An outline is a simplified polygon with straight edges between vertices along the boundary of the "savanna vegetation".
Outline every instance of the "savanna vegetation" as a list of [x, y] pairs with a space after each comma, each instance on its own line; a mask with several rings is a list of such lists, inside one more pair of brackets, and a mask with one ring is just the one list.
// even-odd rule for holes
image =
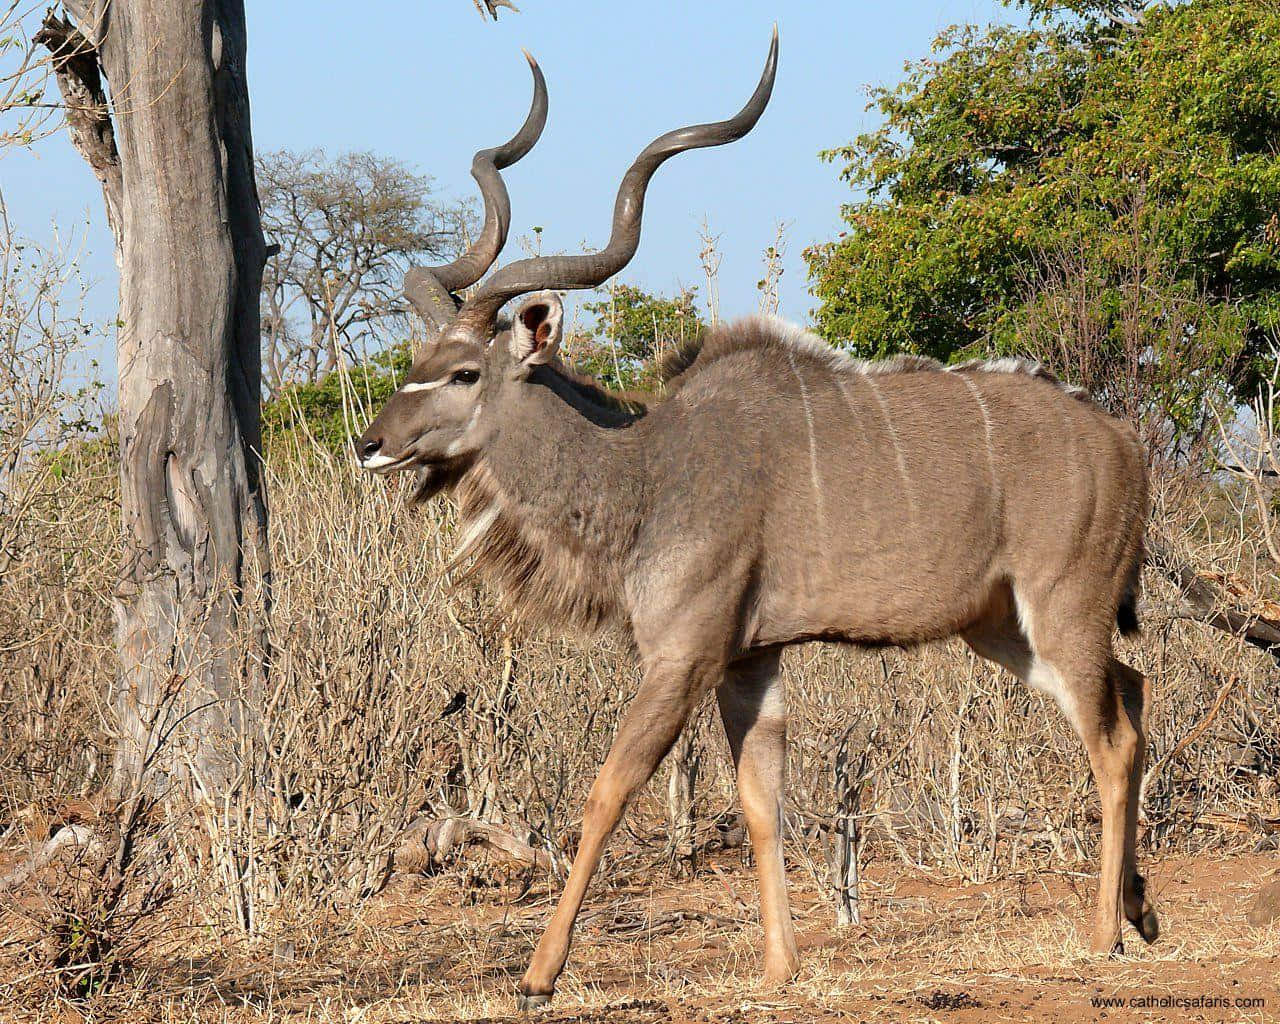
[[[1243, 918], [1274, 865], [1280, 826], [1280, 453], [1276, 441], [1280, 25], [1272, 5], [1198, 0], [1180, 5], [1025, 5], [1013, 25], [951, 30], [902, 83], [874, 94], [885, 128], [830, 152], [854, 187], [845, 235], [809, 251], [820, 334], [865, 357], [906, 350], [943, 358], [1010, 352], [1037, 357], [1138, 426], [1148, 450], [1154, 493], [1140, 635], [1123, 654], [1155, 682], [1140, 838], [1167, 932], [1160, 944], [1102, 964], [1082, 954], [1100, 816], [1084, 752], [1051, 703], [955, 645], [861, 653], [815, 644], [784, 659], [792, 720], [787, 854], [807, 968], [791, 988], [758, 992], [756, 899], [725, 744], [712, 709], [705, 709], [619, 831], [554, 1011], [582, 1020], [1096, 1018], [1089, 996], [1119, 992], [1234, 992], [1275, 1000], [1280, 930]], [[259, 303], [264, 354], [261, 477], [268, 491], [269, 618], [249, 599], [205, 654], [235, 668], [221, 700], [243, 727], [213, 760], [236, 768], [219, 786], [120, 792], [112, 783], [123, 733], [113, 617], [122, 536], [119, 416], [79, 354], [109, 326], [87, 321], [75, 259], [5, 232], [0, 238], [0, 1009], [15, 1020], [388, 1021], [489, 1017], [510, 1012], [510, 992], [564, 877], [587, 789], [639, 676], [625, 649], [513, 629], [483, 585], [445, 572], [456, 520], [447, 501], [409, 508], [402, 485], [360, 474], [345, 449], [405, 373], [420, 328], [402, 306], [397, 281], [408, 262], [451, 253], [474, 228], [470, 209], [442, 202], [426, 179], [389, 157], [276, 153], [258, 160], [268, 258]], [[618, 389], [656, 389], [655, 359], [717, 318], [714, 244], [707, 243], [707, 284], [668, 297], [617, 282], [587, 296], [564, 346], [574, 365]], [[5, 139], [35, 143], [46, 124], [15, 85], [5, 110], [30, 112]], [[775, 300], [781, 238], [763, 257], [761, 308]], [[179, 716], [145, 756], [163, 762], [185, 725]], [[176, 670], [159, 691], [177, 703], [184, 680]]]

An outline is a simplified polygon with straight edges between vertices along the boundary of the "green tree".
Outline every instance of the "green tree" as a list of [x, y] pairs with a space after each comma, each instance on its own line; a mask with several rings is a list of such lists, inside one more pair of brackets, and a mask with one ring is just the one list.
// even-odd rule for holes
[[665, 351], [697, 336], [704, 326], [696, 307], [696, 288], [683, 289], [671, 297], [650, 293], [631, 285], [617, 284], [600, 290], [599, 301], [584, 303], [583, 310], [595, 317], [594, 333], [576, 335], [568, 346], [571, 359], [577, 368], [612, 386], [628, 389], [648, 389], [656, 383], [653, 374], [656, 358]]
[[847, 229], [839, 238], [806, 251], [820, 334], [869, 357], [905, 349], [947, 360], [977, 346], [1016, 350], [1036, 284], [1067, 254], [1085, 253], [1100, 309], [1123, 307], [1125, 289], [1145, 286], [1131, 277], [1135, 237], [1143, 240], [1146, 281], [1159, 280], [1177, 304], [1195, 300], [1219, 325], [1228, 311], [1240, 324], [1233, 350], [1217, 352], [1220, 373], [1246, 386], [1280, 319], [1280, 7], [1260, 1], [1199, 0], [1174, 6], [1079, 3], [1052, 5], [1036, 0], [1023, 26], [955, 27], [938, 36], [932, 57], [912, 63], [900, 85], [873, 91], [873, 104], [885, 118], [882, 127], [823, 155], [843, 164], [842, 175], [861, 195], [842, 210]]

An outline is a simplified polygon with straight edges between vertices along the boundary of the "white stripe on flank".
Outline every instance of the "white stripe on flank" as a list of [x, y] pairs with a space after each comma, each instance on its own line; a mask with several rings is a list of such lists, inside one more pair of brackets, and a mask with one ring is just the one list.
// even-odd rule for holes
[[788, 348], [788, 360], [799, 387], [807, 425], [811, 475], [811, 479], [819, 524], [824, 526], [826, 521], [824, 501], [819, 471], [814, 422], [808, 389], [798, 368], [792, 352]]
[[421, 383], [408, 383], [401, 386], [400, 391], [405, 394], [409, 394], [433, 390], [441, 387], [449, 383], [449, 378], [429, 382]]
[[998, 491], [993, 442], [993, 429], [989, 409], [982, 394], [975, 381], [968, 374], [959, 374], [960, 378], [964, 381], [971, 392], [980, 410], [984, 425], [988, 466], [991, 479], [991, 486], [994, 493]]
[[889, 406], [876, 383], [874, 374], [865, 374], [860, 378], [865, 381], [873, 392], [885, 421], [886, 428], [893, 446], [902, 483], [908, 506], [913, 516], [916, 510], [916, 505], [906, 463], [897, 432], [893, 425]]

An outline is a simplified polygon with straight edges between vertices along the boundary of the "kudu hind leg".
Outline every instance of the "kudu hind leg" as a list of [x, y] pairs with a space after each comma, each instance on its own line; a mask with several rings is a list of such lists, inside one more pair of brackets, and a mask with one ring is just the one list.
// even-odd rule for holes
[[783, 687], [778, 672], [779, 654], [769, 653], [734, 664], [717, 692], [719, 708], [736, 769], [738, 789], [757, 867], [761, 899], [761, 916], [765, 949], [765, 976], [771, 981], [787, 981], [797, 973], [799, 961], [787, 890], [781, 832], [785, 777], [786, 739], [786, 714]]
[[1055, 651], [1033, 650], [1018, 619], [1010, 595], [994, 600], [991, 614], [965, 631], [964, 638], [977, 653], [1000, 664], [1030, 684], [1052, 693], [1067, 711], [1072, 725], [1084, 742], [1103, 801], [1103, 838], [1099, 901], [1093, 946], [1101, 952], [1109, 952], [1119, 943], [1120, 909], [1147, 942], [1154, 941], [1159, 932], [1157, 918], [1145, 894], [1145, 881], [1136, 869], [1136, 839], [1139, 791], [1145, 752], [1145, 680], [1137, 671], [1109, 656], [1102, 671], [1085, 664], [1061, 672], [1059, 666], [1073, 666], [1088, 644], [1063, 644]]
[[1149, 686], [1142, 674], [1114, 657], [1108, 666], [1118, 707], [1117, 712], [1125, 716], [1136, 733], [1137, 747], [1129, 779], [1129, 790], [1125, 821], [1123, 887], [1122, 898], [1124, 915], [1148, 944], [1159, 937], [1159, 926], [1157, 914], [1147, 894], [1145, 878], [1137, 871], [1137, 827], [1140, 810], [1139, 800], [1146, 753], [1146, 711], [1149, 698]]
[[1040, 664], [1050, 665], [1061, 678], [1065, 706], [1084, 744], [1101, 799], [1102, 833], [1098, 898], [1092, 945], [1094, 954], [1105, 955], [1122, 950], [1122, 911], [1149, 941], [1156, 934], [1155, 917], [1141, 892], [1145, 887], [1136, 870], [1137, 797], [1144, 752], [1141, 676], [1108, 655], [1099, 667], [1052, 655]]
[[528, 1009], [548, 1002], [569, 955], [574, 924], [590, 882], [602, 856], [607, 841], [616, 826], [628, 801], [650, 778], [679, 735], [695, 703], [719, 675], [719, 667], [675, 667], [669, 663], [660, 663], [649, 671], [619, 726], [609, 753], [591, 789], [584, 811], [581, 841], [557, 907], [540, 940], [528, 968], [517, 988], [520, 1008]]

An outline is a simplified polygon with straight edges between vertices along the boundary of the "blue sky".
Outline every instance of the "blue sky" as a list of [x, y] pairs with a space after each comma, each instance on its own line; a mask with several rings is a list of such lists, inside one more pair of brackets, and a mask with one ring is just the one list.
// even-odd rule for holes
[[[508, 253], [520, 254], [515, 239], [541, 225], [544, 251], [603, 245], [618, 181], [637, 152], [655, 135], [684, 124], [720, 119], [736, 111], [755, 86], [775, 19], [781, 32], [779, 73], [772, 103], [754, 132], [735, 145], [681, 155], [660, 169], [650, 189], [640, 251], [621, 279], [656, 291], [701, 284], [698, 232], [704, 216], [721, 245], [720, 303], [723, 316], [756, 310], [762, 253], [780, 220], [788, 224], [781, 314], [803, 322], [811, 308], [801, 251], [839, 231], [839, 207], [852, 193], [816, 154], [878, 123], [866, 107], [868, 85], [898, 81], [906, 60], [926, 55], [936, 31], [949, 24], [1009, 17], [999, 3], [902, 0], [898, 3], [719, 0], [617, 4], [583, 0], [519, 0], [520, 14], [504, 11], [498, 24], [481, 20], [470, 0], [368, 1], [361, 5], [275, 0], [248, 0], [251, 98], [257, 149], [371, 150], [401, 159], [433, 177], [445, 196], [471, 196], [470, 154], [507, 138], [527, 111], [530, 84], [521, 46], [535, 54], [549, 81], [550, 117], [539, 147], [506, 174], [515, 213]], [[115, 272], [95, 180], [61, 134], [0, 162], [0, 180], [15, 228], [40, 241], [84, 223], [85, 267], [94, 284], [89, 313], [105, 321], [114, 313]]]

